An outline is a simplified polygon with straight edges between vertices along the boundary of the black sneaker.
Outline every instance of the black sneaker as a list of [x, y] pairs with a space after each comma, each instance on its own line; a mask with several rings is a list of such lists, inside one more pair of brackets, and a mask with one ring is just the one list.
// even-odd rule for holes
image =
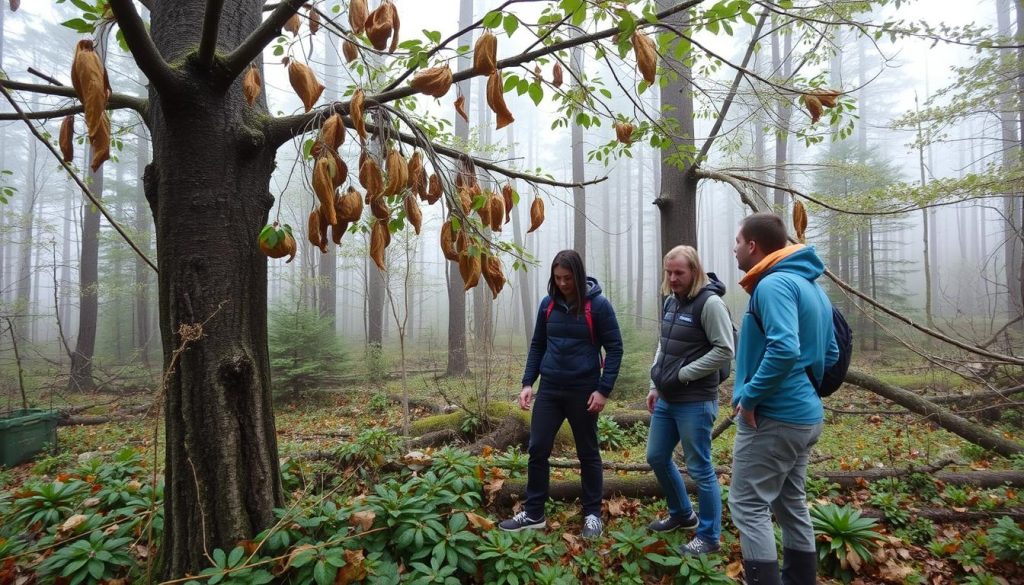
[[656, 532], [666, 532], [678, 529], [695, 529], [699, 524], [699, 519], [696, 513], [691, 511], [689, 518], [681, 519], [670, 516], [664, 519], [653, 520], [648, 526], [649, 530]]
[[694, 538], [688, 543], [680, 548], [680, 554], [685, 555], [698, 556], [706, 554], [710, 554], [716, 552], [720, 549], [720, 545], [717, 543], [711, 543], [698, 536]]
[[596, 515], [591, 514], [586, 516], [584, 519], [583, 528], [581, 534], [582, 538], [596, 538], [601, 536], [603, 528], [601, 519]]
[[499, 523], [499, 528], [504, 531], [513, 532], [529, 529], [542, 529], [546, 527], [546, 522], [545, 518], [535, 519], [528, 518], [526, 511], [521, 511], [515, 515], [510, 519], [505, 520]]

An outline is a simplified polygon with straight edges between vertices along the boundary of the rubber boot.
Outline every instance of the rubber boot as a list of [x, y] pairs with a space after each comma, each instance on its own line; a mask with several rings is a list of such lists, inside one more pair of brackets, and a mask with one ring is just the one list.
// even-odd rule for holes
[[781, 585], [780, 576], [778, 561], [750, 561], [744, 560], [742, 564], [744, 569], [744, 580], [747, 585]]
[[813, 552], [799, 551], [787, 548], [782, 552], [784, 553], [781, 574], [781, 581], [783, 585], [816, 585], [817, 553]]

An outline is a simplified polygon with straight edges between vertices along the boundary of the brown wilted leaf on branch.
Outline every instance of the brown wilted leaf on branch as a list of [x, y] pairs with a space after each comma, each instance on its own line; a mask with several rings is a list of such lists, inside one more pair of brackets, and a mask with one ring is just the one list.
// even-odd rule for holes
[[335, 189], [330, 173], [330, 162], [328, 158], [320, 158], [315, 162], [312, 182], [315, 193], [321, 205], [325, 212], [325, 216], [332, 225], [337, 223], [334, 207], [334, 193]]
[[329, 169], [333, 187], [338, 188], [344, 183], [347, 178], [348, 172], [347, 164], [341, 159], [336, 150], [331, 149], [326, 151], [323, 157], [328, 159]]
[[[340, 114], [334, 113], [324, 122], [321, 128], [321, 141], [331, 149], [336, 150], [344, 143], [346, 133], [344, 123]], [[314, 155], [320, 154], [314, 152]]]
[[503, 272], [503, 268], [499, 259], [493, 255], [487, 255], [482, 265], [482, 273], [486, 282], [492, 293], [492, 298], [496, 298], [503, 288], [506, 282]]
[[504, 101], [502, 81], [500, 71], [496, 71], [489, 76], [487, 84], [487, 92], [486, 96], [488, 105], [496, 116], [496, 129], [499, 130], [514, 122], [514, 118]]
[[385, 161], [385, 168], [388, 179], [382, 195], [389, 197], [396, 195], [403, 191], [408, 183], [409, 175], [407, 162], [403, 156], [396, 150], [392, 149], [389, 153]]
[[320, 15], [314, 6], [307, 6], [309, 23], [309, 29], [311, 35], [315, 35], [318, 31], [320, 27]]
[[473, 190], [469, 187], [461, 187], [458, 191], [461, 206], [464, 214], [469, 214], [472, 210], [473, 198]]
[[249, 105], [253, 106], [256, 100], [260, 96], [262, 85], [262, 79], [258, 68], [254, 65], [250, 65], [243, 79], [242, 85], [244, 97]]
[[428, 183], [428, 192], [426, 201], [430, 205], [432, 205], [438, 201], [443, 194], [442, 184], [440, 178], [435, 174], [431, 174]]
[[544, 220], [544, 202], [538, 197], [536, 197], [531, 205], [530, 215], [531, 217], [531, 225], [527, 233], [531, 233], [540, 227]]
[[795, 201], [793, 209], [793, 223], [796, 237], [800, 244], [806, 243], [806, 234], [805, 234], [808, 223], [808, 218], [805, 207], [801, 201]]
[[418, 205], [416, 197], [411, 193], [405, 196], [404, 206], [408, 220], [412, 224], [416, 234], [419, 236], [422, 222], [422, 213]]
[[19, 9], [20, 5], [20, 0], [10, 0], [10, 6], [11, 12], [15, 12]]
[[484, 33], [479, 37], [474, 46], [473, 65], [474, 72], [478, 75], [490, 75], [496, 71], [496, 53], [497, 39], [490, 31]]
[[553, 66], [552, 71], [552, 84], [555, 88], [559, 88], [563, 83], [563, 70], [559, 62], [556, 61]]
[[359, 221], [362, 215], [363, 209], [363, 196], [356, 190], [350, 186], [347, 192], [338, 199], [337, 211], [338, 221], [350, 223]]
[[513, 190], [510, 184], [507, 183], [502, 189], [502, 196], [504, 207], [504, 212], [505, 218], [503, 222], [507, 224], [510, 220], [510, 213], [514, 205]]
[[383, 183], [380, 170], [372, 156], [367, 156], [360, 167], [359, 174], [359, 179], [361, 184], [367, 191], [367, 197], [372, 198], [382, 193]]
[[386, 0], [369, 14], [365, 21], [365, 30], [367, 37], [376, 50], [381, 51], [387, 49], [392, 53], [397, 49], [400, 24], [397, 10], [391, 0]]
[[458, 258], [460, 273], [464, 282], [464, 292], [474, 288], [478, 284], [481, 273], [481, 260], [479, 256], [471, 255], [467, 252], [461, 252]]
[[501, 196], [494, 193], [490, 198], [487, 204], [490, 208], [490, 229], [495, 232], [500, 232], [503, 224], [505, 208], [504, 202]]
[[318, 207], [316, 210], [310, 212], [308, 220], [307, 231], [307, 237], [310, 244], [326, 252], [326, 247], [325, 242], [326, 234], [321, 235], [321, 215]]
[[318, 80], [312, 70], [307, 66], [292, 59], [288, 66], [289, 81], [293, 89], [302, 101], [306, 112], [308, 112], [318, 100], [325, 88]]
[[435, 67], [423, 70], [416, 74], [410, 83], [412, 87], [421, 93], [437, 98], [440, 98], [447, 94], [451, 87], [453, 82], [453, 76], [450, 68], [446, 66], [442, 67]]
[[467, 113], [465, 110], [465, 96], [459, 95], [455, 101], [454, 106], [457, 114], [461, 117], [467, 122], [469, 121]]
[[809, 94], [803, 94], [802, 98], [811, 118], [812, 122], [813, 123], [817, 122], [820, 118], [823, 111], [822, 104], [817, 96]]
[[348, 13], [349, 23], [353, 33], [358, 34], [362, 33], [365, 28], [365, 23], [368, 16], [368, 6], [366, 0], [352, 0], [349, 2]]
[[357, 89], [354, 93], [350, 102], [350, 107], [349, 112], [353, 122], [354, 127], [361, 140], [365, 141], [367, 134], [365, 127], [365, 122], [363, 118], [363, 107], [365, 96], [362, 89]]
[[94, 172], [109, 158], [110, 122], [105, 111], [111, 91], [106, 71], [95, 50], [93, 40], [85, 39], [77, 43], [71, 73], [72, 84], [83, 106], [90, 144], [93, 150], [93, 156], [90, 167]]
[[73, 146], [74, 132], [74, 115], [69, 115], [64, 117], [61, 124], [59, 136], [59, 143], [63, 161], [70, 164], [74, 159], [74, 150]]
[[372, 221], [371, 236], [371, 242], [369, 255], [381, 271], [386, 271], [385, 258], [385, 250], [390, 240], [387, 222], [378, 220]]
[[343, 44], [342, 49], [343, 56], [346, 63], [350, 63], [358, 57], [359, 53], [358, 49], [356, 45], [350, 41], [346, 40]]
[[443, 224], [440, 233], [440, 244], [443, 255], [450, 261], [458, 261], [458, 253], [456, 249], [454, 237], [450, 219]]
[[816, 97], [824, 108], [831, 108], [837, 105], [839, 96], [841, 95], [841, 91], [826, 89], [819, 89], [807, 93]]
[[657, 54], [654, 42], [646, 35], [639, 32], [635, 32], [632, 38], [634, 51], [634, 56], [637, 62], [637, 66], [643, 78], [649, 85], [653, 85], [656, 81], [657, 59]]
[[621, 143], [628, 145], [632, 144], [632, 135], [634, 128], [632, 124], [620, 121], [614, 123], [613, 126], [616, 135], [616, 139]]
[[300, 18], [298, 14], [293, 14], [283, 26], [284, 30], [290, 33], [294, 36], [297, 36], [299, 32], [301, 22]]
[[378, 221], [390, 221], [390, 209], [387, 204], [385, 197], [382, 195], [377, 195], [370, 198], [370, 207], [371, 213]]
[[342, 238], [344, 234], [348, 229], [349, 224], [346, 222], [340, 222], [337, 224], [331, 226], [331, 239], [336, 245], [340, 245]]

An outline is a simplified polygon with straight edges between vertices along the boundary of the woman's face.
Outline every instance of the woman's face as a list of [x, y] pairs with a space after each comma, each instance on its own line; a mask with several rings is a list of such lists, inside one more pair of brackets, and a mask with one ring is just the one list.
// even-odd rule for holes
[[555, 266], [553, 270], [553, 276], [555, 284], [558, 289], [567, 300], [573, 300], [576, 295], [576, 289], [575, 280], [572, 271], [562, 266]]
[[677, 256], [665, 260], [665, 272], [668, 279], [669, 286], [674, 294], [684, 296], [690, 289], [693, 283], [694, 276], [688, 261], [683, 256]]

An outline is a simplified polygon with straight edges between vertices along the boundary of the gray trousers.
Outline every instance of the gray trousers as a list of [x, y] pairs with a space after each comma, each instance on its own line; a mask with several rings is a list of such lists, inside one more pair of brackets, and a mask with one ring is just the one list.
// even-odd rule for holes
[[812, 425], [797, 425], [757, 416], [757, 428], [752, 428], [737, 417], [737, 431], [734, 445], [732, 482], [729, 489], [728, 502], [732, 520], [739, 531], [743, 559], [749, 561], [776, 561], [778, 556], [771, 516], [773, 512], [782, 530], [784, 548], [806, 552], [815, 552], [814, 533], [806, 504], [805, 483], [809, 452], [818, 439], [823, 428], [823, 422]]

